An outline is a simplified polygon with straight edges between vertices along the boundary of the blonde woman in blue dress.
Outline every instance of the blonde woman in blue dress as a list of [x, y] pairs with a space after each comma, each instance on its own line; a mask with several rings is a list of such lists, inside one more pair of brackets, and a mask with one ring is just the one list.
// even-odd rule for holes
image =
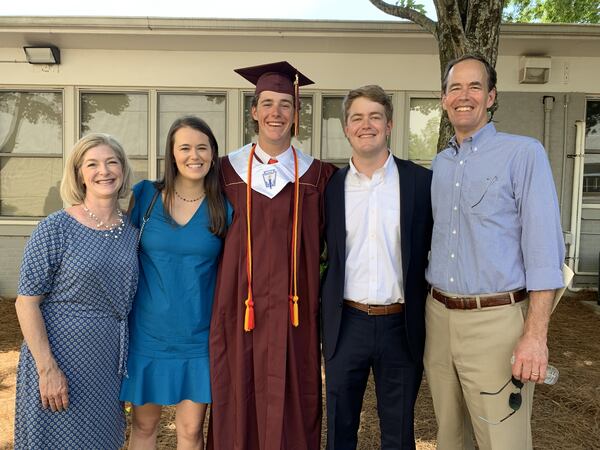
[[121, 145], [111, 136], [95, 133], [83, 137], [75, 146], [66, 162], [61, 188], [62, 200], [73, 205], [50, 215], [38, 224], [26, 246], [20, 274], [16, 310], [24, 338], [17, 374], [15, 421], [15, 449], [96, 449], [115, 450], [122, 447], [125, 436], [125, 419], [119, 397], [119, 391], [127, 354], [127, 319], [137, 284], [136, 230], [119, 208], [118, 199], [127, 195], [130, 189], [131, 170]]
[[207, 124], [199, 118], [188, 116], [177, 120], [169, 129], [165, 154], [165, 170], [163, 179], [158, 184], [145, 180], [133, 187], [132, 222], [140, 227], [157, 191], [158, 195], [144, 226], [139, 246], [140, 280], [130, 319], [129, 376], [122, 383], [121, 399], [133, 403], [132, 428], [129, 449], [155, 449], [162, 405], [176, 405], [177, 449], [203, 449], [203, 426], [207, 405], [211, 400], [208, 353], [208, 337], [217, 267], [227, 223], [227, 205], [220, 188], [218, 150], [216, 139]]

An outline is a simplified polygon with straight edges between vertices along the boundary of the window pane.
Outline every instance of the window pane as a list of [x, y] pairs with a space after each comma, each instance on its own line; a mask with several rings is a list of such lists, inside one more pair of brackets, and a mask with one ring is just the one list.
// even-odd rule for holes
[[148, 122], [148, 102], [146, 94], [104, 93], [81, 93], [81, 136], [94, 132], [106, 133], [115, 137], [122, 145], [128, 156], [147, 156], [148, 152], [147, 132]]
[[12, 156], [8, 157], [3, 155], [0, 159], [0, 212], [2, 216], [38, 217], [47, 215], [62, 208], [62, 203], [59, 191], [60, 183], [62, 176], [62, 158], [24, 158]]
[[62, 134], [62, 93], [54, 92], [6, 92], [0, 92], [0, 153], [25, 154], [42, 154], [62, 156], [63, 139]]
[[600, 203], [600, 100], [594, 100], [588, 99], [586, 105], [586, 119], [585, 142], [584, 174], [583, 183], [583, 202], [596, 204]]
[[158, 154], [164, 156], [168, 131], [172, 123], [178, 118], [184, 115], [195, 115], [206, 121], [211, 128], [217, 140], [221, 155], [225, 154], [226, 146], [225, 138], [226, 132], [226, 96], [223, 94], [214, 95], [196, 94], [159, 94], [159, 125]]
[[431, 161], [436, 154], [437, 150], [437, 144], [439, 133], [439, 125], [441, 117], [441, 107], [439, 99], [431, 98], [410, 98], [410, 105], [409, 128], [409, 139], [408, 156], [409, 160]]
[[586, 107], [586, 121], [585, 144], [586, 153], [600, 153], [600, 100], [587, 100]]
[[322, 122], [322, 140], [321, 149], [322, 147], [321, 157], [326, 160], [348, 160], [351, 155], [352, 149], [345, 136], [343, 129], [343, 113], [342, 109], [343, 97], [323, 97], [322, 102], [323, 107]]
[[[300, 132], [297, 137], [292, 137], [292, 145], [297, 148], [301, 149], [304, 154], [312, 154], [312, 129], [313, 101], [312, 96], [300, 96], [301, 102], [300, 115], [299, 122]], [[257, 142], [258, 135], [255, 131], [255, 125], [250, 112], [253, 96], [253, 94], [246, 94], [244, 98], [244, 144], [252, 142]]]

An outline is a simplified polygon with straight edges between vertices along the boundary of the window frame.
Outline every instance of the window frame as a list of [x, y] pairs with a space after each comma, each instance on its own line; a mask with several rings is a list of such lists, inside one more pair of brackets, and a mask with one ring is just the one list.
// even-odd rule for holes
[[[320, 143], [319, 146], [319, 152], [316, 151], [316, 116], [320, 118], [321, 114], [320, 109], [317, 111], [317, 106], [316, 99], [318, 95], [318, 91], [302, 89], [300, 93], [300, 97], [310, 97], [312, 101], [312, 119], [310, 136], [311, 144], [311, 149], [309, 153], [305, 148], [301, 148], [302, 152], [316, 158], [320, 158]], [[248, 89], [239, 89], [239, 101], [238, 105], [239, 109], [238, 120], [239, 129], [237, 133], [240, 145], [234, 149], [228, 149], [227, 153], [234, 151], [248, 144], [245, 140], [245, 123], [244, 110], [246, 97], [254, 97], [254, 90]], [[320, 119], [319, 124], [318, 134], [320, 137]]]
[[[68, 146], [68, 136], [66, 132], [66, 118], [68, 113], [67, 108], [68, 104], [67, 99], [68, 95], [67, 90], [64, 86], [47, 86], [41, 87], [38, 85], [1, 85], [0, 92], [20, 92], [43, 93], [59, 93], [61, 96], [61, 102], [62, 116], [59, 123], [62, 133], [62, 144], [61, 153], [52, 154], [42, 153], [26, 153], [28, 154], [1, 153], [0, 158], [11, 158], [15, 157], [20, 158], [54, 159], [61, 158], [63, 171], [67, 156], [66, 149]], [[0, 215], [0, 225], [7, 226], [15, 225], [34, 226], [47, 216], [4, 216]]]
[[[411, 99], [432, 99], [437, 100], [441, 107], [441, 93], [434, 91], [405, 91], [405, 109], [404, 126], [405, 132], [402, 139], [403, 145], [403, 158], [408, 160], [409, 143], [410, 133], [410, 117]], [[410, 161], [430, 169], [433, 159], [429, 160], [425, 159], [416, 159]]]
[[[219, 146], [219, 156], [225, 155], [228, 151], [229, 132], [230, 126], [229, 120], [230, 98], [230, 90], [224, 89], [185, 89], [177, 88], [171, 89], [161, 88], [159, 89], [154, 89], [154, 100], [155, 110], [154, 114], [155, 124], [155, 132], [154, 130], [155, 141], [154, 148], [155, 152], [152, 175], [149, 168], [148, 172], [150, 179], [158, 179], [159, 171], [160, 161], [164, 161], [165, 155], [161, 155], [161, 150], [165, 143], [160, 141], [160, 95], [170, 95], [223, 96], [225, 101], [224, 104], [224, 118], [225, 122], [224, 133], [224, 142], [218, 142]], [[198, 117], [203, 118], [199, 114]]]

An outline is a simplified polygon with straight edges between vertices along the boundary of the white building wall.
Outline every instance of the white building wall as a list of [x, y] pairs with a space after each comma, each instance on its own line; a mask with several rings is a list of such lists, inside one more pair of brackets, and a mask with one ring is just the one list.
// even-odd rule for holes
[[[219, 91], [227, 94], [227, 127], [225, 148], [231, 149], [242, 145], [241, 114], [243, 92], [251, 91], [251, 85], [232, 71], [236, 68], [286, 59], [315, 81], [305, 92], [342, 94], [355, 87], [366, 84], [379, 84], [395, 94], [396, 120], [392, 144], [400, 153], [407, 134], [407, 102], [409, 95], [438, 96], [440, 87], [440, 68], [433, 37], [417, 31], [414, 26], [394, 24], [334, 23], [327, 25], [309, 22], [292, 25], [237, 21], [219, 35], [212, 36], [209, 23], [205, 30], [195, 22], [157, 20], [158, 28], [111, 27], [111, 23], [137, 24], [141, 19], [89, 19], [90, 26], [82, 31], [84, 19], [36, 19], [49, 24], [43, 31], [38, 25], [28, 29], [24, 20], [16, 21], [14, 26], [0, 18], [0, 89], [62, 89], [64, 104], [64, 152], [65, 156], [78, 138], [78, 90], [130, 91], [153, 89]], [[496, 115], [499, 130], [543, 138], [543, 95], [553, 95], [556, 101], [551, 117], [549, 156], [562, 205], [563, 227], [567, 230], [569, 226], [573, 162], [564, 155], [574, 152], [574, 121], [584, 119], [585, 95], [600, 95], [600, 53], [591, 50], [590, 42], [600, 42], [600, 32], [593, 28], [584, 37], [578, 27], [570, 41], [571, 26], [565, 26], [563, 37], [551, 27], [532, 26], [531, 31], [523, 25], [506, 28], [502, 35], [497, 65], [500, 108]], [[36, 221], [0, 219], [0, 295], [15, 295], [22, 249]], [[518, 84], [520, 54], [533, 54], [542, 48], [553, 59], [549, 82], [541, 85]], [[26, 43], [53, 43], [61, 48], [61, 65], [52, 66], [24, 64], [22, 45]], [[315, 139], [319, 139], [320, 124], [315, 123]], [[75, 24], [72, 28], [60, 24], [69, 20]], [[235, 30], [239, 25], [256, 31]], [[569, 98], [568, 108], [563, 107], [565, 95]], [[169, 32], [159, 27], [174, 26]], [[555, 34], [545, 38], [548, 29]]]

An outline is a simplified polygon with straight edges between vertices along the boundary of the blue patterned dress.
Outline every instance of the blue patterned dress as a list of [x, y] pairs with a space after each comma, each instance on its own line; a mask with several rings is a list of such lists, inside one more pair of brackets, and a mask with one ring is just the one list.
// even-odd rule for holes
[[123, 232], [117, 239], [105, 237], [103, 232], [85, 226], [63, 210], [52, 214], [42, 221], [34, 231], [26, 246], [20, 274], [19, 295], [33, 296], [44, 295], [40, 307], [45, 323], [52, 353], [68, 381], [70, 405], [66, 411], [56, 412], [42, 408], [35, 362], [26, 344], [22, 345], [17, 374], [15, 423], [15, 449], [100, 449], [104, 450], [119, 449], [124, 443], [125, 420], [118, 397], [122, 371], [126, 367], [127, 343], [127, 317], [136, 288], [138, 275], [136, 251], [137, 231], [126, 218]]

